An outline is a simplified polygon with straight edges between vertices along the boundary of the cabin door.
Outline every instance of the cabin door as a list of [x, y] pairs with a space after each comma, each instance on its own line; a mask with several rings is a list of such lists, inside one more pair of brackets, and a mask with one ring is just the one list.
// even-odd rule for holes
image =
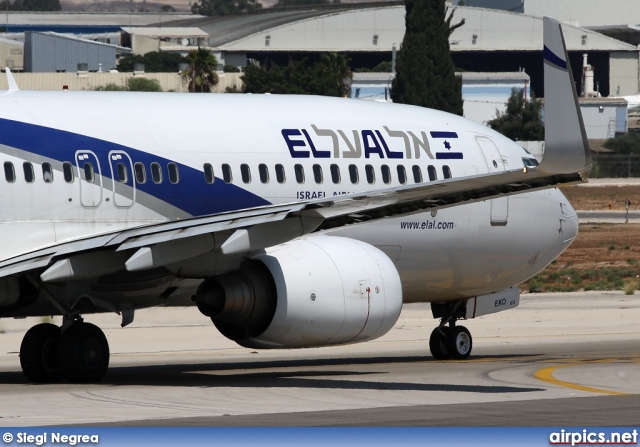
[[133, 163], [129, 155], [123, 151], [118, 150], [109, 152], [109, 160], [111, 172], [113, 199], [114, 206], [124, 208], [131, 207], [135, 201], [135, 182], [133, 174]]
[[98, 207], [102, 200], [102, 177], [100, 165], [97, 157], [94, 152], [86, 150], [81, 150], [76, 152], [75, 160], [78, 171], [79, 182], [80, 186], [80, 199], [82, 207], [93, 208]]
[[[484, 155], [487, 164], [488, 172], [492, 173], [497, 172], [502, 172], [506, 170], [502, 155], [499, 150], [491, 139], [486, 137], [476, 137], [476, 140]], [[492, 226], [506, 226], [508, 219], [509, 201], [509, 197], [501, 197], [491, 200], [490, 222]]]

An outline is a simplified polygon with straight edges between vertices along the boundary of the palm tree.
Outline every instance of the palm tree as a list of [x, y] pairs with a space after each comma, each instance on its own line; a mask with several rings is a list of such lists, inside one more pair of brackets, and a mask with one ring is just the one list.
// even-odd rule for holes
[[198, 49], [190, 51], [186, 57], [189, 67], [181, 72], [182, 79], [188, 82], [188, 88], [189, 92], [206, 93], [211, 92], [212, 88], [218, 83], [218, 77], [216, 73], [217, 61], [214, 55], [207, 49], [198, 47]]
[[321, 73], [330, 79], [334, 85], [334, 88], [337, 94], [336, 96], [348, 96], [351, 86], [352, 77], [353, 75], [349, 65], [349, 60], [346, 56], [336, 53], [323, 53], [319, 62], [319, 64]]

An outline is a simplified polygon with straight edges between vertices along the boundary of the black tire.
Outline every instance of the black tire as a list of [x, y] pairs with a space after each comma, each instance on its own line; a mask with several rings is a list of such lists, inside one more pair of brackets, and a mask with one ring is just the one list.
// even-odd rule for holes
[[432, 356], [437, 360], [445, 360], [450, 358], [448, 351], [446, 342], [450, 328], [445, 326], [441, 328], [436, 328], [432, 331], [429, 342], [429, 346]]
[[465, 326], [456, 326], [451, 328], [447, 337], [447, 349], [451, 358], [458, 360], [469, 358], [472, 348], [472, 338], [470, 333]]
[[59, 359], [60, 330], [58, 326], [47, 323], [43, 323], [33, 327], [27, 331], [22, 341], [20, 349], [20, 363], [24, 374], [31, 382], [38, 383], [55, 382], [60, 380], [62, 376]]
[[62, 332], [60, 343], [60, 363], [64, 377], [71, 382], [78, 383], [87, 383], [96, 382], [103, 378], [108, 368], [110, 355], [108, 341], [100, 328], [90, 323], [76, 323]]

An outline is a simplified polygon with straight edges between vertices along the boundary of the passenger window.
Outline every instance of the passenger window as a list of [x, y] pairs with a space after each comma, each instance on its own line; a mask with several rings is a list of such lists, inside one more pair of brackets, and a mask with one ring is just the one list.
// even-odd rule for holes
[[297, 163], [294, 167], [295, 175], [297, 183], [302, 184], [306, 181], [305, 180], [304, 169], [302, 165], [298, 164]]
[[241, 176], [244, 183], [247, 184], [251, 182], [251, 175], [249, 166], [246, 164], [241, 164]]
[[144, 164], [140, 162], [135, 162], [134, 167], [135, 175], [137, 183], [142, 184], [146, 183], [146, 170]]
[[11, 183], [15, 182], [15, 172], [13, 164], [10, 162], [5, 162], [4, 164], [5, 178], [7, 182]]
[[93, 183], [95, 179], [94, 170], [92, 163], [88, 162], [85, 162], [83, 166], [83, 170], [85, 182], [86, 181], [90, 183]]
[[51, 164], [47, 162], [43, 162], [42, 167], [43, 179], [45, 183], [51, 183], [53, 180], [53, 170]]
[[406, 184], [407, 180], [405, 167], [402, 165], [398, 165], [397, 168], [398, 180], [400, 184]]
[[421, 183], [422, 181], [422, 173], [419, 165], [413, 165], [412, 172], [413, 172], [414, 182], [417, 183]]
[[314, 179], [317, 184], [322, 184], [323, 182], [323, 175], [321, 166], [319, 164], [315, 164], [314, 163], [313, 168]]
[[427, 169], [428, 169], [428, 173], [429, 179], [430, 181], [434, 181], [437, 180], [437, 173], [435, 167], [431, 165], [429, 165]]
[[226, 164], [223, 164], [222, 167], [223, 176], [223, 180], [228, 184], [232, 183], [233, 178], [232, 175], [232, 171], [230, 165]]
[[331, 176], [333, 184], [338, 184], [341, 182], [341, 178], [339, 166], [336, 164], [332, 164], [330, 167]]
[[117, 180], [121, 183], [127, 183], [128, 179], [127, 171], [126, 166], [124, 163], [118, 163], [116, 166], [117, 176], [118, 176]]
[[162, 170], [160, 164], [156, 162], [154, 162], [150, 164], [151, 168], [152, 179], [154, 183], [159, 184], [162, 182]]
[[64, 162], [63, 165], [63, 172], [64, 178], [66, 183], [72, 183], [74, 180], [73, 166], [72, 164], [68, 162]]
[[281, 184], [285, 183], [286, 179], [284, 166], [281, 164], [276, 164], [275, 167], [277, 182]]
[[350, 179], [353, 184], [357, 184], [359, 181], [358, 169], [356, 165], [355, 164], [351, 164], [350, 166], [349, 164], [349, 171]]
[[213, 167], [210, 163], [205, 163], [203, 167], [204, 171], [205, 181], [209, 184], [213, 184], [215, 180], [214, 171], [213, 172]]
[[388, 184], [392, 183], [391, 182], [391, 176], [390, 169], [388, 165], [382, 165], [381, 168], [382, 177], [383, 183]]
[[179, 183], [179, 170], [177, 164], [170, 162], [168, 165], [168, 171], [169, 179], [170, 183], [175, 184]]
[[32, 164], [28, 162], [24, 162], [23, 164], [23, 168], [25, 180], [28, 183], [33, 183], [35, 179], [34, 169]]
[[259, 171], [260, 181], [264, 184], [268, 183], [269, 181], [269, 175], [268, 168], [266, 164], [260, 164], [259, 167]]
[[453, 178], [452, 177], [451, 171], [449, 167], [450, 166], [445, 165], [443, 167], [443, 175], [445, 179]]
[[370, 185], [375, 183], [375, 173], [374, 169], [372, 165], [369, 164], [365, 166], [365, 170], [367, 181]]

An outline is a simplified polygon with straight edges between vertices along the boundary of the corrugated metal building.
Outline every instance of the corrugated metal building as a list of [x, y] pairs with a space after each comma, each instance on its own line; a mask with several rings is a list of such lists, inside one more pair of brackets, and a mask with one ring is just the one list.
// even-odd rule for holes
[[640, 0], [524, 0], [524, 10], [525, 14], [536, 17], [551, 16], [561, 21], [584, 27], [610, 25], [640, 25]]
[[26, 32], [25, 37], [25, 45], [24, 64], [26, 72], [58, 72], [62, 71], [71, 72], [79, 71], [79, 64], [86, 64], [86, 71], [108, 71], [116, 67], [116, 53], [129, 53], [131, 49], [50, 32]]
[[[463, 113], [465, 117], [483, 124], [495, 117], [498, 110], [504, 112], [506, 108], [506, 103], [511, 94], [513, 88], [523, 89], [528, 98], [530, 94], [530, 78], [525, 72], [491, 73], [464, 72], [459, 74], [462, 78]], [[394, 73], [354, 73], [351, 88], [351, 97], [359, 99], [381, 101], [389, 100], [391, 85], [394, 77]]]
[[[225, 63], [242, 61], [248, 58], [261, 59], [277, 57], [281, 53], [285, 61], [292, 54], [304, 57], [305, 53], [334, 51], [338, 52], [383, 55], [390, 60], [393, 47], [399, 48], [405, 32], [405, 6], [388, 6], [355, 10], [335, 11], [256, 31], [215, 45]], [[471, 7], [458, 7], [455, 11], [454, 23], [464, 18], [466, 22], [464, 26], [455, 30], [450, 38], [451, 49], [456, 66], [475, 72], [495, 71], [502, 72], [526, 71], [531, 77], [532, 88], [536, 94], [542, 95], [542, 19], [521, 14], [497, 10]], [[606, 36], [592, 30], [566, 25], [564, 30], [575, 78], [581, 79], [582, 53], [589, 53], [589, 63], [595, 67], [595, 79], [602, 94], [634, 94], [639, 91], [640, 67], [638, 47]]]
[[144, 55], [149, 52], [160, 51], [167, 51], [183, 53], [208, 45], [208, 34], [202, 30], [196, 27], [123, 27], [120, 41], [120, 45], [132, 48], [134, 54]]
[[14, 71], [22, 71], [24, 68], [24, 43], [15, 40], [0, 38], [0, 67], [3, 71], [7, 67]]
[[617, 133], [626, 132], [628, 127], [627, 102], [624, 98], [580, 98], [580, 107], [588, 138], [591, 139], [602, 139], [613, 138]]

